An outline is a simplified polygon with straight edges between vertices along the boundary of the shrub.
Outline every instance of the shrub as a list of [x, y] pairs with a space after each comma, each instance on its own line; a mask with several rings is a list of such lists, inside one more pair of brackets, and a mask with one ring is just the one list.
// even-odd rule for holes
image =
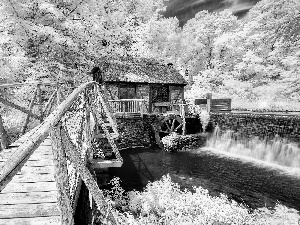
[[196, 134], [184, 135], [180, 135], [174, 132], [162, 138], [162, 142], [164, 147], [164, 150], [168, 152], [175, 152], [180, 151], [184, 149], [198, 148], [200, 146], [204, 145], [206, 142], [207, 136], [202, 134]]
[[[127, 211], [119, 214], [119, 220], [124, 224], [130, 224], [134, 225], [145, 224], [172, 224], [176, 225], [189, 224], [195, 224], [199, 225], [203, 224], [242, 224], [253, 225], [294, 224], [298, 224], [300, 217], [296, 210], [288, 208], [279, 204], [272, 210], [265, 208], [257, 209], [250, 213], [247, 207], [230, 200], [224, 194], [217, 197], [213, 197], [209, 195], [208, 191], [200, 187], [194, 187], [194, 191], [181, 190], [178, 184], [173, 183], [169, 175], [165, 175], [161, 180], [148, 184], [143, 192], [134, 191], [130, 192], [126, 195], [127, 206], [122, 208]], [[109, 193], [108, 197], [112, 199], [116, 196], [124, 196], [119, 184], [117, 184], [118, 188], [114, 189], [120, 194]]]

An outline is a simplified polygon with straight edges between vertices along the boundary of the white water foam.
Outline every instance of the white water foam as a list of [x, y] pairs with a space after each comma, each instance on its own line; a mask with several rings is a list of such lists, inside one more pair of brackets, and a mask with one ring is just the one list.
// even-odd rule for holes
[[277, 137], [270, 141], [264, 140], [259, 140], [257, 137], [249, 140], [241, 139], [235, 134], [231, 131], [221, 134], [219, 129], [217, 127], [214, 133], [207, 143], [206, 147], [201, 149], [202, 150], [209, 151], [215, 154], [232, 158], [236, 158], [245, 161], [266, 166], [275, 168], [281, 171], [286, 171], [290, 175], [300, 175], [300, 149], [296, 143], [292, 143], [285, 140]]

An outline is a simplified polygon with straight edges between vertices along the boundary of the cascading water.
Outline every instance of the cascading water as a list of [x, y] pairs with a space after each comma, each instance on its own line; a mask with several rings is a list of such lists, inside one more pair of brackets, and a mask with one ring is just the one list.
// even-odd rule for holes
[[284, 139], [277, 137], [272, 140], [261, 140], [257, 137], [250, 139], [250, 140], [242, 138], [232, 131], [228, 131], [222, 134], [217, 126], [212, 136], [209, 140], [206, 147], [216, 150], [249, 157], [275, 164], [288, 167], [300, 168], [300, 149], [296, 143], [292, 143]]

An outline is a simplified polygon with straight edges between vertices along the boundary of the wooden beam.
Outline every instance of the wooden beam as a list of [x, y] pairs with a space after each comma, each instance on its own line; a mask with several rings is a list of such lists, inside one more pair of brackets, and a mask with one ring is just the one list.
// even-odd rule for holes
[[43, 120], [43, 113], [42, 100], [41, 91], [41, 87], [39, 83], [37, 86], [37, 93], [38, 109], [40, 117], [40, 122], [44, 121]]
[[21, 111], [27, 114], [36, 119], [41, 120], [41, 117], [31, 112], [25, 108], [15, 104], [7, 100], [0, 97], [0, 102], [11, 107]]
[[211, 106], [212, 94], [211, 93], [207, 93], [206, 95], [207, 101], [206, 109], [208, 113], [211, 111]]
[[195, 99], [195, 105], [207, 104], [207, 99]]
[[158, 107], [168, 107], [172, 105], [171, 102], [157, 102], [152, 104], [155, 106]]
[[55, 97], [57, 94], [58, 93], [54, 91], [50, 97], [48, 101], [45, 106], [44, 111], [43, 113], [46, 118], [50, 113], [51, 108], [53, 104]]
[[56, 90], [57, 96], [56, 94], [57, 100], [57, 107], [61, 102], [60, 89], [59, 84], [57, 84], [56, 86]]
[[[29, 111], [32, 112], [32, 109], [34, 105], [34, 103], [36, 99], [37, 91], [37, 87], [34, 92], [33, 98], [32, 99], [29, 105]], [[26, 130], [27, 126], [27, 125], [29, 121], [30, 116], [27, 114], [25, 121], [23, 125], [21, 133], [24, 134]]]
[[149, 104], [148, 113], [151, 113], [153, 111], [152, 102], [152, 93], [153, 89], [152, 91], [152, 85], [149, 84]]
[[[55, 85], [58, 83], [48, 82], [28, 82], [26, 83], [16, 83], [2, 84], [0, 85], [0, 89], [7, 88], [19, 87], [26, 86], [36, 86], [38, 84], [43, 85], [47, 85], [52, 86], [50, 85]], [[62, 84], [64, 83], [59, 83]]]
[[115, 159], [111, 160], [99, 159], [94, 159], [90, 162], [92, 163], [92, 167], [95, 169], [105, 168], [116, 167], [121, 167], [123, 163], [123, 162], [120, 161]]

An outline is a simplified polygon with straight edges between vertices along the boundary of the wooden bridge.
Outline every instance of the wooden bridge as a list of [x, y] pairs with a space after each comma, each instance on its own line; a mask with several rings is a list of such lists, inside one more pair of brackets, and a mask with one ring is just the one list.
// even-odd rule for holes
[[[86, 186], [96, 206], [103, 224], [119, 224], [116, 213], [104, 197], [93, 175], [92, 166], [100, 168], [117, 167], [122, 166], [122, 159], [114, 141], [118, 136], [116, 121], [109, 108], [101, 87], [96, 82], [90, 82], [82, 85], [73, 91], [64, 101], [60, 103], [61, 96], [58, 91], [53, 94], [46, 105], [46, 109], [40, 111], [43, 119], [41, 124], [25, 134], [8, 148], [0, 152], [0, 224], [6, 225], [15, 224], [74, 224], [75, 212], [82, 183]], [[94, 145], [97, 136], [106, 137], [113, 151], [109, 153]], [[28, 115], [37, 118], [35, 114], [29, 111]], [[93, 158], [96, 151], [100, 158]], [[59, 104], [54, 108], [55, 98]]]

